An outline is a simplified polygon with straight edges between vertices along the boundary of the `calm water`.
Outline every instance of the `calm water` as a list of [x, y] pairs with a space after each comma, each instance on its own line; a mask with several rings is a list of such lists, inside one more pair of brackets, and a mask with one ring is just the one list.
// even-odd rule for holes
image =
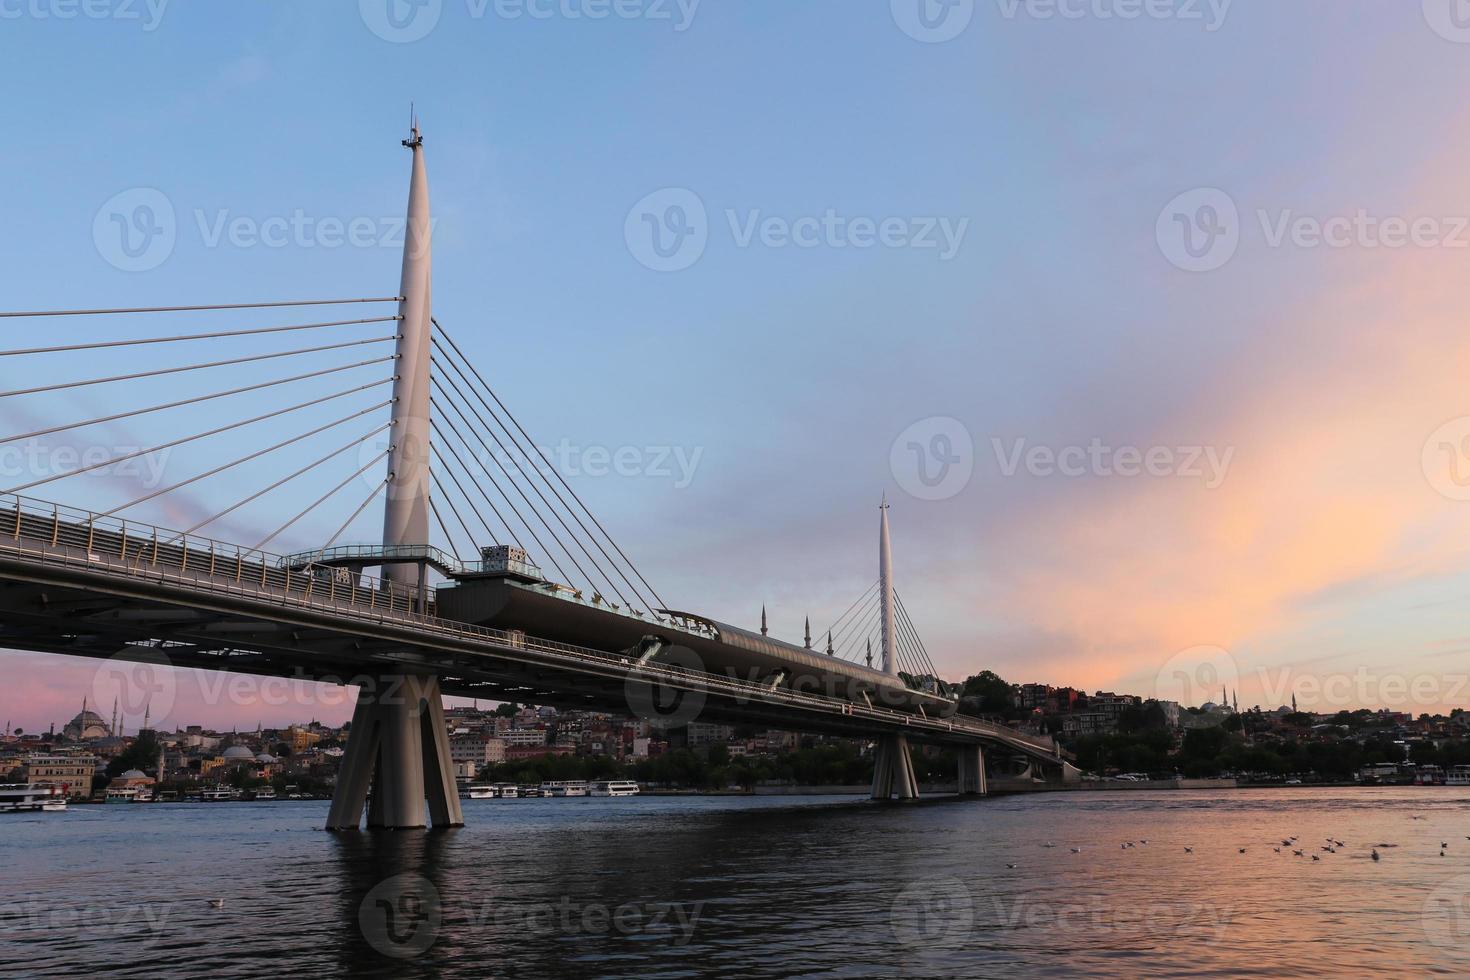
[[[0, 817], [0, 976], [598, 976], [669, 977], [1102, 975], [1107, 976], [1328, 976], [1470, 974], [1470, 790], [1352, 790], [1062, 794], [884, 807], [829, 798], [467, 801], [467, 827], [450, 833], [324, 834], [325, 803], [79, 807], [68, 813]], [[1305, 856], [1272, 850], [1294, 834]], [[1328, 836], [1346, 843], [1335, 854], [1319, 850]]]

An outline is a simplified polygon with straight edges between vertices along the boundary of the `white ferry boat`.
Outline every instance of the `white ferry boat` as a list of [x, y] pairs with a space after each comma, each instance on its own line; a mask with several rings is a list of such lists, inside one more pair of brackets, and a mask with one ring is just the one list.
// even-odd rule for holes
[[201, 802], [227, 802], [235, 799], [234, 791], [227, 787], [217, 787], [207, 787], [201, 790], [200, 795]]
[[109, 804], [118, 803], [131, 803], [139, 801], [139, 787], [118, 787], [105, 790], [105, 802]]
[[494, 784], [493, 788], [501, 799], [513, 799], [518, 798], [520, 794], [519, 787], [515, 784], [504, 783], [506, 784]]
[[67, 803], [65, 793], [59, 786], [21, 784], [0, 784], [0, 812], [65, 811]]
[[272, 786], [262, 786], [255, 790], [252, 798], [257, 801], [273, 801], [277, 799], [277, 794]]
[[546, 781], [541, 784], [542, 795], [549, 797], [585, 797], [589, 795], [589, 787], [585, 781]]
[[478, 799], [492, 799], [497, 798], [498, 794], [494, 786], [477, 784], [462, 786], [459, 793], [461, 799], [473, 800]]
[[640, 789], [637, 783], [633, 781], [624, 780], [620, 781], [601, 781], [593, 783], [589, 794], [594, 797], [623, 797], [639, 795]]
[[1445, 785], [1454, 786], [1470, 786], [1470, 765], [1459, 765], [1449, 769], [1445, 777]]
[[523, 785], [518, 788], [518, 795], [522, 798], [540, 798], [546, 795], [540, 785], [533, 784]]

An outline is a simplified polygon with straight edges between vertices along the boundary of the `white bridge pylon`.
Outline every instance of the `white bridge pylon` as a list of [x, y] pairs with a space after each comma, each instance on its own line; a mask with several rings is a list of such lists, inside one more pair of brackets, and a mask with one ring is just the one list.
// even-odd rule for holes
[[[366, 807], [368, 829], [404, 829], [425, 827], [425, 802], [434, 827], [464, 824], [449, 751], [439, 678], [434, 674], [381, 676], [373, 691], [360, 690], [351, 730], [326, 827], [330, 830], [358, 830]], [[429, 546], [430, 482], [430, 381], [432, 310], [432, 226], [422, 137], [416, 119], [405, 145], [413, 153], [400, 291], [400, 328], [397, 343], [383, 535], [384, 548]], [[426, 564], [388, 564], [381, 570], [384, 579], [413, 589], [423, 603], [427, 594]]]

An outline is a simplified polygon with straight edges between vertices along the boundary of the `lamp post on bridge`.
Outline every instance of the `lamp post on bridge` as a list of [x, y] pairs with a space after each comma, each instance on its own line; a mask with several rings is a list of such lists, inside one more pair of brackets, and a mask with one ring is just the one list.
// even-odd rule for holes
[[[439, 679], [434, 674], [381, 675], [371, 691], [361, 689], [327, 824], [329, 830], [357, 830], [367, 805], [369, 828], [400, 829], [425, 827], [425, 801], [434, 826], [462, 826], [463, 820], [450, 757]], [[429, 533], [430, 338], [432, 307], [431, 218], [422, 136], [415, 118], [409, 139], [402, 142], [413, 154], [401, 279], [399, 317], [383, 537], [384, 550], [402, 546], [427, 548]], [[426, 562], [385, 564], [380, 572], [385, 580], [416, 595], [418, 611], [427, 609]]]

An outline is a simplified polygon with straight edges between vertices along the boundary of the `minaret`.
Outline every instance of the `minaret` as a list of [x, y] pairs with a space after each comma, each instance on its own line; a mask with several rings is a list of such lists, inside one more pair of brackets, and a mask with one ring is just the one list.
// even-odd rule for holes
[[765, 606], [763, 603], [761, 614], [761, 628], [760, 630], [762, 635], [768, 635], [767, 611]]
[[151, 705], [151, 697], [145, 705], [145, 717], [140, 733], [150, 727]]
[[[413, 155], [401, 278], [397, 345], [383, 538], [384, 547], [427, 545], [429, 540], [429, 461], [431, 286], [431, 231], [429, 195], [421, 132], [415, 117], [409, 139], [402, 141]], [[422, 570], [410, 564], [384, 565], [381, 575], [401, 586], [421, 586]]]
[[810, 619], [808, 615], [805, 621], [805, 635], [804, 644], [805, 648], [810, 649], [812, 646], [812, 639], [810, 627]]
[[118, 725], [118, 701], [115, 696], [112, 718], [112, 722], [111, 729], [109, 734], [115, 737], [119, 736]]
[[882, 670], [895, 677], [897, 673], [896, 650], [896, 619], [888, 509], [885, 493], [880, 509], [879, 581]]
[[871, 637], [867, 640], [866, 663], [869, 668], [872, 668], [873, 664], [873, 655]]
[[832, 631], [829, 628], [827, 640], [826, 650], [827, 656], [834, 656], [833, 641]]

